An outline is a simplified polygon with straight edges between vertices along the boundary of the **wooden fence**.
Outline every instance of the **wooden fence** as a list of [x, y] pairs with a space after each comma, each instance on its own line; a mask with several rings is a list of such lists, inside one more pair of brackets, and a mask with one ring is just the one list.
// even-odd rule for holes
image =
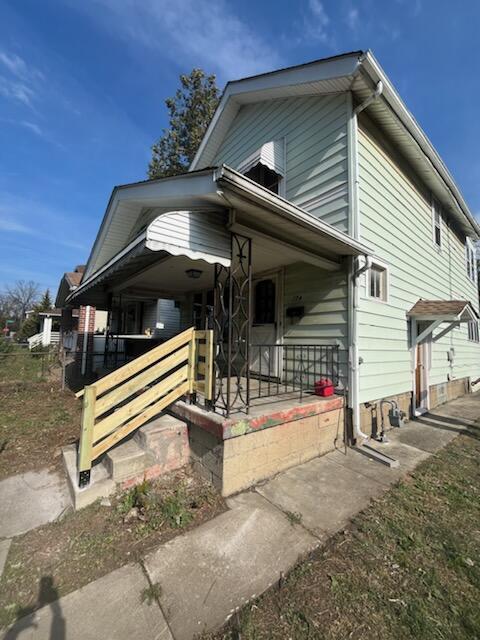
[[83, 409], [78, 464], [80, 475], [80, 487], [88, 484], [92, 462], [124, 438], [158, 414], [182, 396], [200, 391], [208, 401], [212, 399], [213, 374], [213, 332], [190, 328], [109, 374], [77, 393], [77, 397], [83, 396]]

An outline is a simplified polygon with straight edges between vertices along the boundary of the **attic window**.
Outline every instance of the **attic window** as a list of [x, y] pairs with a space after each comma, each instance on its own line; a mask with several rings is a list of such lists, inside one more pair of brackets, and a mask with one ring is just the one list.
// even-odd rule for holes
[[468, 237], [465, 244], [466, 258], [467, 274], [470, 280], [476, 282], [477, 277], [476, 260], [475, 248], [473, 244]]
[[265, 165], [259, 162], [243, 175], [264, 187], [276, 194], [279, 194], [279, 187], [282, 176], [277, 173]]
[[442, 215], [440, 205], [434, 199], [432, 202], [432, 212], [433, 234], [433, 240], [436, 247], [441, 248], [441, 229]]

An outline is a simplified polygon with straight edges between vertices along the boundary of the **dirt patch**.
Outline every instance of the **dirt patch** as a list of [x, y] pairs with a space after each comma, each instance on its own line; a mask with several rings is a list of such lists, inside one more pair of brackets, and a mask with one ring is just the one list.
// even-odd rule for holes
[[330, 540], [328, 544], [296, 567], [281, 584], [245, 607], [220, 633], [204, 636], [202, 640], [262, 640], [266, 639], [325, 640], [367, 640], [448, 639], [465, 640], [480, 637], [480, 446], [478, 428], [469, 436], [460, 436], [443, 450], [420, 466], [411, 477], [401, 482], [357, 517], [348, 529]]
[[78, 440], [80, 429], [81, 404], [70, 391], [60, 391], [58, 380], [50, 381], [7, 384], [0, 384], [0, 479], [15, 474], [47, 467], [58, 470], [62, 469], [61, 448]]
[[[0, 627], [5, 626], [39, 606], [39, 587], [47, 581], [51, 586], [52, 600], [61, 597], [127, 563], [139, 560], [149, 551], [173, 537], [202, 523], [225, 510], [225, 503], [210, 485], [187, 469], [171, 474], [153, 482], [146, 482], [131, 490], [77, 512], [68, 514], [62, 521], [41, 527], [13, 540], [4, 573], [0, 581]], [[41, 603], [46, 604], [44, 594]]]

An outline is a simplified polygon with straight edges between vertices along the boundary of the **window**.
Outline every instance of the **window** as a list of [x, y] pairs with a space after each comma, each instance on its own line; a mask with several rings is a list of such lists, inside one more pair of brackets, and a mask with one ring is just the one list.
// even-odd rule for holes
[[466, 259], [467, 275], [473, 282], [477, 282], [477, 276], [476, 253], [475, 248], [471, 240], [467, 237], [465, 247], [466, 255]]
[[442, 237], [441, 227], [442, 219], [442, 214], [440, 206], [434, 199], [432, 202], [432, 210], [433, 232], [433, 240], [435, 245], [439, 248], [441, 247]]
[[367, 296], [376, 300], [386, 302], [387, 300], [387, 268], [379, 264], [372, 264], [367, 273]]
[[279, 187], [282, 177], [277, 173], [268, 167], [261, 163], [258, 163], [249, 170], [244, 175], [259, 184], [276, 194], [279, 194]]
[[275, 310], [276, 299], [275, 284], [274, 280], [269, 279], [259, 281], [255, 286], [254, 301], [254, 320], [253, 322], [255, 325], [274, 324], [276, 315]]
[[479, 342], [479, 329], [478, 322], [476, 321], [469, 321], [468, 324], [468, 338], [470, 341]]

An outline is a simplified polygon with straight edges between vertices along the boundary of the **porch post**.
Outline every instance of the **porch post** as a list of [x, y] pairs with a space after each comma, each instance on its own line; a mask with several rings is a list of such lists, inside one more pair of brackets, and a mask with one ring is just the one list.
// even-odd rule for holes
[[248, 411], [250, 402], [250, 335], [251, 313], [251, 239], [231, 232], [231, 264], [228, 268], [219, 264], [215, 264], [214, 331], [215, 359], [215, 383], [213, 403], [215, 409], [222, 410], [227, 417], [233, 408]]

